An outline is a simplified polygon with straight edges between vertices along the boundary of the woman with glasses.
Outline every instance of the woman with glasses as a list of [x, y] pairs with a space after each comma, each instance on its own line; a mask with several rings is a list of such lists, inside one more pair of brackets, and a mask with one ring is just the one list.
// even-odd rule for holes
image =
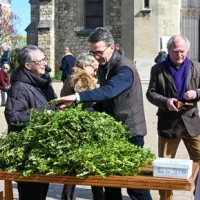
[[93, 89], [97, 87], [96, 83], [96, 79], [94, 77], [98, 68], [99, 63], [98, 62], [94, 57], [89, 54], [84, 52], [79, 55], [76, 62], [76, 66], [72, 69], [72, 72], [69, 78], [65, 80], [60, 96], [62, 97], [65, 96], [86, 90]]
[[[78, 57], [76, 61], [76, 65], [72, 70], [72, 74], [65, 81], [63, 87], [61, 91], [61, 97], [64, 96], [74, 94], [75, 92], [79, 92], [91, 89], [93, 89], [97, 88], [96, 80], [94, 77], [98, 68], [99, 63], [98, 62], [94, 57], [87, 53], [81, 53]], [[72, 200], [75, 188], [75, 185], [74, 185], [66, 184], [68, 185], [64, 185], [62, 195], [62, 200]], [[93, 199], [96, 200], [103, 200], [103, 187], [98, 187], [92, 186]], [[90, 107], [91, 103], [87, 103], [82, 106], [84, 107]]]
[[0, 105], [3, 106], [5, 105], [7, 97], [7, 92], [10, 87], [10, 84], [8, 72], [10, 68], [8, 64], [3, 64], [2, 69], [1, 71], [0, 69]]
[[[48, 102], [56, 98], [56, 96], [52, 87], [50, 80], [44, 77], [45, 71], [45, 67], [47, 64], [44, 52], [39, 47], [32, 45], [28, 45], [20, 50], [18, 54], [18, 61], [20, 65], [13, 73], [11, 77], [11, 87], [8, 93], [8, 98], [6, 103], [5, 114], [6, 120], [8, 124], [8, 132], [18, 132], [27, 125], [28, 121], [29, 122], [32, 110], [36, 110], [42, 112], [48, 110], [50, 113], [52, 110], [48, 103]], [[23, 182], [19, 181], [18, 180], [17, 185], [19, 196], [19, 200], [45, 200], [47, 195], [49, 184], [47, 183]]]

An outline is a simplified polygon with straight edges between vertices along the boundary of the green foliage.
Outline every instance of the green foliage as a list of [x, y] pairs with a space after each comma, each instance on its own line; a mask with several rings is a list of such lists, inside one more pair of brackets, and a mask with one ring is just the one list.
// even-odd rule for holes
[[10, 72], [11, 74], [19, 65], [19, 64], [17, 60], [17, 55], [20, 49], [24, 47], [25, 45], [26, 47], [26, 37], [25, 37], [22, 35], [17, 35], [13, 37], [12, 38], [12, 42], [11, 57]]
[[128, 138], [130, 137], [130, 133], [127, 129], [127, 127], [120, 122], [115, 121], [115, 119], [104, 113], [93, 112], [89, 113], [76, 108], [68, 108], [63, 111], [59, 110], [51, 113], [45, 112], [43, 113], [35, 111], [28, 125], [21, 132], [17, 133], [12, 132], [0, 139], [0, 168], [10, 171], [22, 170], [24, 176], [34, 173], [63, 174], [70, 174], [82, 178], [86, 177], [87, 175], [98, 174], [104, 177], [110, 175], [135, 175], [139, 173], [139, 168], [155, 158], [149, 149], [144, 149], [133, 145], [128, 142]]
[[55, 76], [56, 77], [52, 77], [52, 81], [54, 82], [61, 81], [61, 77], [62, 73], [61, 71], [58, 71]]
[[12, 50], [19, 49], [20, 49], [27, 45], [26, 38], [25, 36], [21, 35], [17, 35], [14, 37], [12, 37]]
[[20, 49], [13, 49], [15, 50], [11, 50], [11, 58], [10, 69], [10, 73], [12, 73], [19, 65], [18, 61], [17, 60], [17, 56]]

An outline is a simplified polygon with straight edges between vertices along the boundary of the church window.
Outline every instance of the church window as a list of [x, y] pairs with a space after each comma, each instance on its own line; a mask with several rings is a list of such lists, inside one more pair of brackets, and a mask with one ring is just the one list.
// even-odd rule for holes
[[97, 27], [102, 27], [103, 25], [103, 0], [86, 0], [85, 13], [86, 13], [85, 18], [85, 28], [88, 29], [93, 29]]
[[150, 4], [149, 0], [144, 0], [144, 8], [150, 8]]

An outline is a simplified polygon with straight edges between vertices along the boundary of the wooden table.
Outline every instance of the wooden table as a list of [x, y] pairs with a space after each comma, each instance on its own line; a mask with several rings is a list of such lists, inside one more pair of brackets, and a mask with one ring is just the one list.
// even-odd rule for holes
[[[199, 163], [193, 163], [193, 171], [192, 175], [188, 180], [184, 179], [165, 178], [155, 177], [151, 175], [147, 176], [148, 175], [126, 176], [111, 176], [106, 178], [102, 178], [98, 176], [90, 176], [85, 179], [80, 179], [73, 176], [63, 176], [51, 175], [33, 174], [26, 178], [21, 178], [22, 174], [20, 173], [9, 173], [0, 170], [0, 180], [5, 180], [5, 200], [13, 200], [12, 181], [38, 182], [46, 183], [69, 184], [97, 186], [117, 187], [124, 188], [136, 188], [140, 189], [161, 190], [165, 190], [165, 200], [172, 200], [172, 196], [168, 194], [170, 194], [172, 190], [184, 190], [191, 191], [194, 187], [194, 182], [197, 176], [199, 169]], [[153, 167], [150, 165], [143, 168], [143, 171], [153, 171]]]

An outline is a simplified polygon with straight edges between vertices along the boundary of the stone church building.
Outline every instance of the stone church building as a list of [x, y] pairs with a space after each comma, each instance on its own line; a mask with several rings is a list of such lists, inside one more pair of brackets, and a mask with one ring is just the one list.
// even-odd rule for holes
[[165, 49], [167, 40], [171, 35], [178, 34], [186, 36], [191, 42], [191, 49], [189, 53], [189, 57], [200, 62], [200, 0], [30, 0], [31, 10], [31, 22], [26, 29], [27, 33], [27, 40], [28, 44], [34, 44], [40, 46], [45, 50], [48, 60], [49, 65], [52, 69], [52, 75], [58, 71], [63, 54], [63, 49], [65, 46], [69, 47], [72, 53], [76, 56], [81, 52], [88, 48], [87, 39], [88, 35], [97, 27], [104, 27], [110, 30], [114, 37], [116, 44], [120, 44], [124, 51], [126, 56], [134, 62], [143, 80], [148, 80], [151, 67], [154, 63], [154, 59], [161, 48]]

